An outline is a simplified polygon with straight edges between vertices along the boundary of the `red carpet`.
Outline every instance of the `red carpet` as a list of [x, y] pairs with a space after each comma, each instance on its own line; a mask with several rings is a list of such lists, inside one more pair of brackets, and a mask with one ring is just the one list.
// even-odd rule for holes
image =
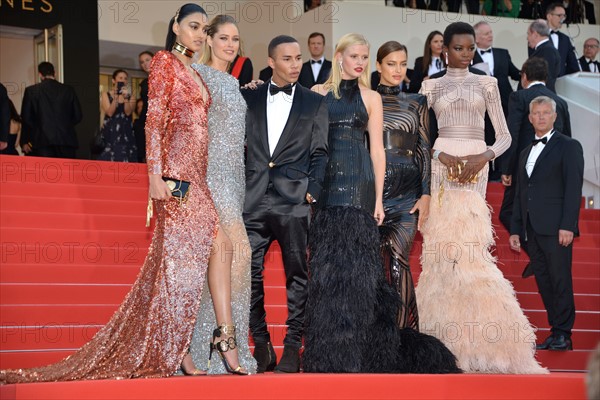
[[[54, 362], [70, 354], [88, 340], [110, 317], [135, 279], [147, 252], [153, 229], [144, 227], [147, 193], [147, 174], [145, 165], [69, 160], [0, 156], [0, 344], [0, 369], [38, 366]], [[506, 376], [475, 376], [315, 375], [235, 377], [175, 378], [159, 380], [111, 381], [9, 386], [0, 389], [3, 398], [55, 398], [78, 398], [93, 397], [134, 398], [404, 398], [583, 398], [582, 374], [553, 374], [548, 377]], [[575, 241], [573, 272], [577, 314], [573, 335], [575, 351], [562, 353], [538, 352], [538, 359], [553, 371], [584, 371], [590, 352], [600, 340], [600, 210], [582, 210], [580, 221], [582, 236]], [[500, 268], [515, 287], [519, 301], [532, 323], [539, 327], [538, 337], [545, 337], [549, 328], [534, 279], [520, 279], [520, 274], [527, 261], [525, 256], [514, 253], [507, 248], [508, 234], [498, 222], [496, 212], [493, 217], [498, 236], [496, 248]], [[267, 257], [265, 276], [269, 326], [277, 352], [281, 352], [286, 316], [284, 279], [279, 248], [275, 242]], [[499, 209], [503, 188], [498, 184], [489, 184], [488, 200], [495, 211]], [[418, 237], [410, 258], [415, 281], [420, 273], [419, 258], [422, 241]], [[237, 379], [232, 386], [225, 379]], [[266, 384], [270, 393], [262, 393]]]

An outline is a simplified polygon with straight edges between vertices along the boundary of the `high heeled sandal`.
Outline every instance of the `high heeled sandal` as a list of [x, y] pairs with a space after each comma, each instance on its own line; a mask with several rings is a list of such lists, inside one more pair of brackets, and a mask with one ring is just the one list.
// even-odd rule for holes
[[[204, 370], [198, 369], [194, 364], [194, 369], [190, 372], [185, 369], [183, 365], [183, 360], [180, 366], [180, 368], [181, 372], [186, 376], [200, 376], [207, 375], [207, 371], [202, 371]], [[188, 351], [184, 357], [184, 360], [186, 356], [190, 354], [189, 348]], [[193, 364], [193, 359], [192, 362]]]
[[[210, 366], [213, 350], [216, 350], [220, 356], [225, 368], [228, 373], [239, 375], [248, 375], [247, 371], [243, 371], [241, 364], [236, 368], [232, 368], [223, 353], [237, 348], [237, 342], [235, 337], [236, 329], [234, 325], [230, 325], [222, 324], [213, 331], [213, 338], [210, 344], [209, 362], [208, 365]], [[216, 342], [214, 341], [223, 335], [230, 336], [226, 339], [221, 339]]]

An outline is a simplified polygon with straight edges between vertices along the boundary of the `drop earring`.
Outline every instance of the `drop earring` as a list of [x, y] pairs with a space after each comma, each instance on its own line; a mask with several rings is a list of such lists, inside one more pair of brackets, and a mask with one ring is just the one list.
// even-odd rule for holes
[[447, 66], [448, 64], [448, 53], [445, 53], [445, 60]]

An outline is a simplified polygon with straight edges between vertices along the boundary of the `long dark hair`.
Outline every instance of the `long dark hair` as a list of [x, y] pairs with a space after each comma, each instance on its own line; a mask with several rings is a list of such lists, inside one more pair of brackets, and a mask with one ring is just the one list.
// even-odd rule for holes
[[167, 34], [165, 48], [168, 52], [172, 49], [175, 43], [176, 39], [176, 35], [173, 31], [173, 26], [175, 22], [179, 23], [186, 17], [191, 14], [196, 13], [200, 13], [207, 16], [206, 11], [200, 6], [194, 3], [187, 3], [179, 8], [176, 12], [174, 17], [170, 21]]
[[10, 119], [16, 121], [20, 123], [22, 122], [22, 120], [15, 107], [13, 102], [9, 98], [10, 117]]
[[[423, 75], [427, 77], [428, 73], [429, 67], [432, 61], [431, 42], [436, 35], [444, 36], [441, 32], [436, 30], [437, 31], [433, 31], [428, 35], [424, 45], [423, 58]], [[445, 66], [444, 58], [440, 55], [443, 65]]]
[[396, 41], [389, 41], [380, 46], [377, 52], [376, 60], [381, 64], [384, 58], [391, 53], [398, 51], [404, 51], [408, 55], [406, 46]]

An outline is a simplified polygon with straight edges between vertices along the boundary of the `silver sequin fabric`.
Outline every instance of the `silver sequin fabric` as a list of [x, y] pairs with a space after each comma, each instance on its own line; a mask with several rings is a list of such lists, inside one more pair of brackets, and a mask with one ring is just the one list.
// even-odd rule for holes
[[[248, 342], [250, 299], [250, 272], [251, 250], [242, 217], [245, 189], [244, 147], [246, 104], [239, 90], [239, 81], [230, 75], [201, 64], [192, 65], [203, 77], [208, 87], [213, 101], [209, 111], [208, 123], [209, 127], [209, 156], [207, 180], [221, 223], [221, 229], [226, 233], [233, 245], [233, 257], [231, 273], [231, 286], [232, 316], [237, 329], [238, 354], [241, 366], [247, 369], [249, 373], [256, 373], [256, 362], [250, 352]], [[194, 363], [199, 369], [207, 370], [209, 374], [226, 374], [224, 366], [217, 354], [213, 354], [212, 362], [208, 365], [209, 347], [213, 331], [216, 327], [213, 305], [207, 283], [205, 286], [190, 349]]]

